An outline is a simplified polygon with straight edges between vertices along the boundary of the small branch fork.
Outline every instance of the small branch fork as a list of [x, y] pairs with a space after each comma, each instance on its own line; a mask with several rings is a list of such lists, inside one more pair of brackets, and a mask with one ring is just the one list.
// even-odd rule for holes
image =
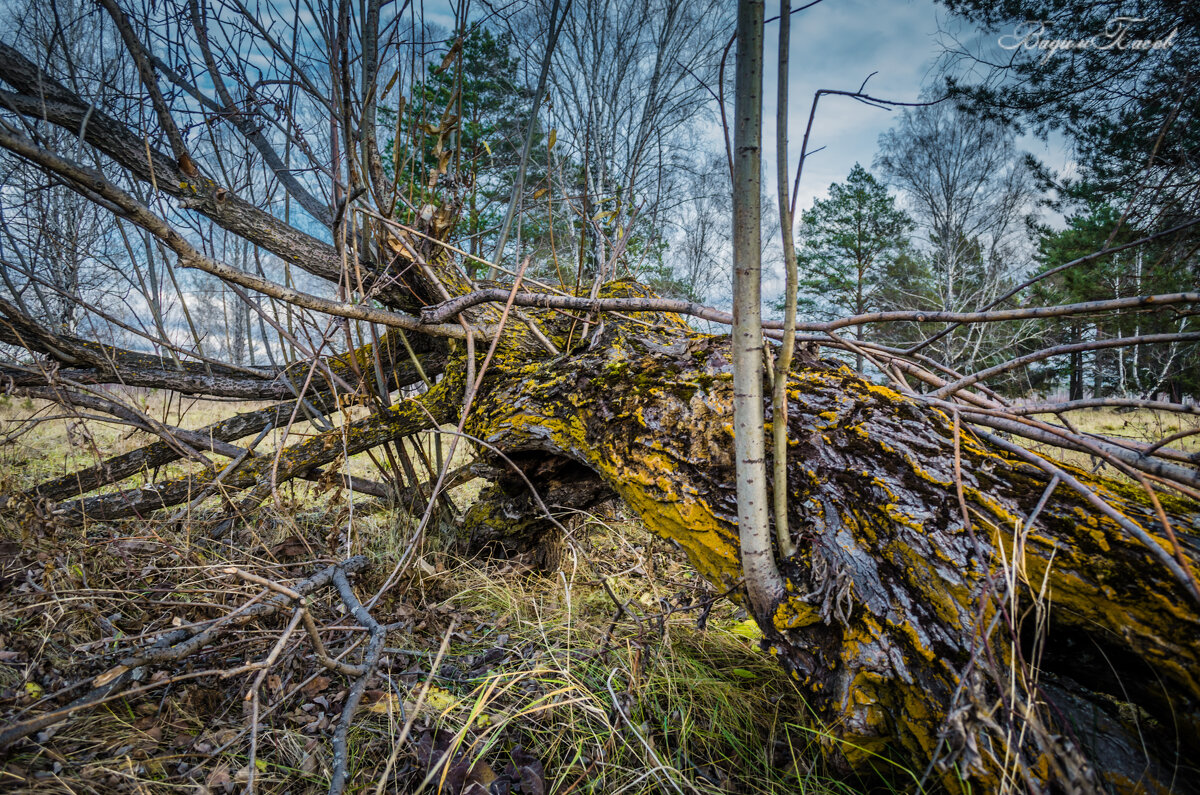
[[351, 615], [369, 632], [369, 640], [359, 675], [352, 685], [347, 695], [341, 716], [332, 740], [333, 760], [333, 770], [329, 790], [330, 795], [340, 795], [345, 789], [348, 778], [349, 751], [347, 745], [347, 735], [369, 679], [379, 661], [384, 645], [387, 630], [375, 620], [354, 594], [344, 570], [336, 570], [333, 575], [333, 583]]

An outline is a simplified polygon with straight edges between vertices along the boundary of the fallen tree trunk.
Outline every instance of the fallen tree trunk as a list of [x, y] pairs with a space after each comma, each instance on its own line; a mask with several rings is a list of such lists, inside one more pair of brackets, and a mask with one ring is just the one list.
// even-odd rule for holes
[[[169, 444], [160, 441], [121, 455], [115, 456], [92, 466], [39, 484], [29, 491], [28, 496], [53, 501], [59, 501], [75, 495], [82, 495], [108, 484], [119, 482], [138, 473], [166, 465], [180, 458], [180, 453]], [[297, 408], [297, 400], [288, 401], [254, 411], [241, 413], [196, 430], [194, 434], [220, 442], [232, 442], [257, 433], [269, 427], [283, 428], [294, 415], [301, 422], [311, 419], [310, 410], [324, 416], [337, 409], [336, 401], [328, 391], [318, 391], [307, 397], [306, 404]], [[404, 387], [418, 382], [420, 378], [411, 364], [393, 368], [391, 380], [394, 386]], [[444, 356], [426, 354], [417, 359], [427, 374], [439, 374], [444, 364]]]
[[[1143, 544], [1040, 468], [992, 450], [942, 412], [809, 359], [789, 380], [788, 451], [789, 531], [800, 551], [782, 564], [788, 595], [762, 623], [766, 644], [798, 681], [835, 741], [831, 748], [849, 767], [869, 764], [876, 753], [896, 754], [909, 765], [942, 759], [941, 782], [957, 790], [967, 781], [991, 791], [1005, 782], [1038, 789], [1048, 783], [1124, 791], [1189, 786], [1196, 780], [1177, 749], [1200, 746], [1200, 614], [1191, 595]], [[730, 350], [728, 338], [612, 327], [588, 353], [499, 376], [471, 415], [467, 430], [512, 456], [568, 461], [584, 466], [639, 513], [652, 532], [678, 543], [703, 575], [723, 590], [740, 583], [732, 450]], [[1168, 551], [1176, 551], [1145, 495], [1138, 488], [1073, 473]], [[1162, 496], [1161, 501], [1195, 577], [1195, 504]]]
[[[1178, 789], [1190, 770], [1174, 750], [1200, 744], [1200, 613], [1185, 585], [1162, 563], [1163, 551], [1178, 555], [1194, 579], [1196, 505], [1162, 495], [1162, 518], [1139, 488], [1071, 474], [1152, 538], [1158, 555], [1049, 472], [986, 444], [939, 409], [865, 381], [846, 370], [801, 355], [789, 381], [788, 434], [789, 533], [799, 552], [780, 563], [788, 596], [760, 619], [765, 643], [799, 684], [828, 734], [830, 754], [847, 768], [867, 766], [881, 753], [916, 768], [938, 759], [935, 775], [950, 789], [1012, 785], [1037, 790], [1051, 783], [1086, 790]], [[477, 546], [506, 551], [538, 549], [541, 560], [553, 557], [557, 528], [544, 516], [544, 506], [583, 507], [619, 494], [652, 531], [679, 544], [703, 576], [744, 599], [733, 476], [729, 338], [699, 335], [666, 315], [651, 325], [610, 319], [583, 344], [571, 345], [572, 319], [540, 312], [532, 320], [566, 355], [537, 361], [525, 330], [505, 336], [467, 419], [466, 431], [499, 451], [493, 485], [468, 512], [463, 533]], [[221, 484], [265, 497], [273, 486], [355, 453], [453, 419], [461, 403], [464, 362], [454, 358], [441, 383], [423, 395], [270, 455], [247, 460]], [[62, 520], [112, 520], [194, 500], [215, 477], [203, 472], [172, 481], [62, 504], [56, 512]], [[280, 415], [277, 407], [230, 421], [239, 432]]]
[[[960, 416], [1015, 433], [1031, 430], [979, 412], [997, 401], [959, 393], [977, 407], [936, 406], [873, 384], [809, 356], [787, 376], [787, 416], [767, 420], [787, 423], [788, 528], [796, 553], [776, 559], [787, 595], [757, 615], [766, 643], [802, 687], [835, 757], [848, 767], [866, 766], [882, 752], [954, 789], [1163, 790], [1196, 788], [1200, 779], [1181, 749], [1200, 747], [1200, 614], [1194, 599], [1200, 506], [1050, 465], [1002, 440], [960, 429]], [[453, 337], [444, 378], [417, 398], [389, 405], [396, 348], [309, 362], [313, 370], [260, 372], [207, 361], [173, 360], [54, 333], [9, 303], [0, 304], [0, 343], [23, 347], [37, 358], [5, 362], [0, 379], [13, 386], [48, 387], [121, 383], [248, 399], [309, 400], [326, 412], [346, 393], [373, 404], [372, 416], [262, 457], [242, 456], [224, 469], [59, 505], [58, 518], [80, 521], [138, 516], [213, 494], [213, 486], [248, 491], [244, 506], [285, 481], [364, 450], [457, 418], [496, 453], [497, 482], [468, 513], [466, 532], [477, 544], [510, 550], [536, 544], [551, 523], [540, 512], [559, 503], [576, 508], [617, 493], [652, 531], [681, 545], [702, 575], [746, 604], [738, 538], [729, 339], [696, 335], [659, 305], [597, 305], [582, 294], [521, 298], [529, 313], [474, 302], [480, 289], [449, 261], [446, 248], [458, 211], [451, 177], [449, 152], [428, 175], [428, 201], [402, 225], [385, 206], [347, 219], [354, 192], [328, 216], [361, 246], [337, 247], [252, 204], [201, 171], [179, 142], [174, 157], [151, 146], [152, 135], [97, 107], [8, 45], [0, 45], [0, 99], [10, 111], [57, 126], [107, 158], [95, 169], [11, 131], [2, 134], [5, 149], [147, 232], [177, 257], [176, 267], [194, 267], [308, 310]], [[341, 289], [335, 302], [208, 259], [168, 222], [120, 186], [136, 180], [218, 227]], [[82, 494], [169, 459], [153, 445], [136, 455], [36, 487], [33, 496], [55, 499]], [[1074, 448], [1102, 453], [1185, 489], [1195, 482], [1187, 457], [1112, 448], [1076, 433]], [[980, 376], [859, 342], [945, 394]], [[278, 419], [286, 404], [206, 429], [213, 437], [257, 433]], [[462, 326], [425, 327], [410, 313], [424, 309], [429, 322], [459, 318]], [[515, 301], [520, 285], [478, 299]], [[445, 350], [420, 334], [414, 352]], [[599, 313], [605, 309], [640, 313], [637, 321]], [[471, 340], [478, 358], [470, 362], [459, 339]], [[447, 115], [437, 135], [449, 136], [456, 122]], [[647, 297], [636, 289], [600, 298]]]
[[[181, 458], [179, 452], [163, 440], [124, 454], [114, 456], [92, 466], [39, 484], [27, 492], [27, 497], [58, 501], [74, 496], [85, 494], [110, 483], [117, 483], [138, 473], [161, 467]], [[230, 442], [258, 432], [270, 426], [276, 427], [287, 422], [296, 407], [294, 400], [251, 412], [244, 412], [200, 429], [194, 433], [223, 442]]]

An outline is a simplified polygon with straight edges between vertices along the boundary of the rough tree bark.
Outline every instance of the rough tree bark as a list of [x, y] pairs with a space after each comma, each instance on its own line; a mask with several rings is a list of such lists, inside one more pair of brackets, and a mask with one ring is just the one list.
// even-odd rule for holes
[[[787, 388], [789, 532], [798, 553], [780, 562], [787, 593], [762, 624], [766, 644], [798, 681], [828, 733], [830, 754], [848, 768], [868, 765], [881, 753], [919, 767], [935, 757], [945, 763], [933, 774], [949, 788], [992, 787], [1022, 775], [1026, 786], [1106, 787], [1120, 791], [1187, 789], [1196, 779], [1179, 750], [1200, 744], [1200, 616], [1189, 594], [1144, 545], [1061, 483], [1052, 485], [1045, 471], [994, 449], [941, 412], [799, 351]], [[465, 533], [477, 543], [511, 550], [535, 547], [546, 538], [540, 506], [523, 489], [527, 480], [546, 490], [544, 503], [580, 506], [617, 494], [659, 535], [680, 544], [700, 573], [722, 590], [741, 586], [733, 456], [731, 339], [695, 333], [675, 315], [612, 316], [584, 341], [572, 337], [573, 318], [538, 308], [504, 331], [465, 428], [508, 458], [494, 461], [497, 483], [468, 514]], [[465, 371], [462, 341], [450, 341], [442, 378], [429, 392], [285, 449], [281, 455], [249, 459], [223, 483], [264, 497], [273, 486], [337, 459], [454, 419], [461, 404]], [[204, 471], [174, 481], [62, 503], [53, 510], [60, 521], [109, 520], [190, 501], [214, 477]], [[1073, 473], [1174, 555], [1174, 543], [1140, 489]], [[1196, 505], [1163, 496], [1163, 508], [1194, 577]], [[58, 496], [115, 480], [92, 472], [40, 485], [32, 496]], [[214, 439], [248, 435], [282, 406], [213, 429]], [[464, 313], [478, 327], [495, 327], [497, 308], [483, 304]], [[638, 284], [615, 283], [609, 296], [644, 297]], [[538, 348], [531, 324], [562, 353], [553, 356]], [[349, 379], [352, 356], [329, 361]], [[426, 280], [444, 267], [427, 263]]]
[[[956, 491], [954, 422], [944, 413], [809, 357], [802, 357], [788, 384], [789, 531], [800, 551], [782, 564], [788, 592], [764, 628], [765, 643], [799, 682], [837, 741], [830, 748], [851, 766], [869, 764], [874, 753], [890, 751], [910, 760], [928, 760], [938, 753], [953, 763], [940, 777], [952, 790], [961, 788], [959, 777], [993, 789], [1023, 760], [1036, 787], [1050, 780], [1087, 788], [1104, 784], [1122, 791], [1191, 787], [1179, 750], [1200, 744], [1200, 617], [1190, 596], [1144, 546], [1062, 484], [1054, 488], [1031, 528], [1021, 529], [1050, 484], [1046, 472], [991, 449], [968, 431], [957, 442], [967, 526]], [[741, 582], [732, 453], [730, 340], [694, 334], [680, 325], [654, 330], [611, 323], [591, 351], [496, 376], [469, 420], [468, 431], [538, 469], [560, 459], [583, 466], [636, 510], [654, 533], [678, 543], [701, 573], [722, 590]], [[1171, 545], [1141, 490], [1075, 473], [1169, 550]], [[1010, 683], [1009, 668], [1032, 660], [1035, 603], [1046, 605], [1050, 649], [1041, 658], [1038, 682]], [[1194, 571], [1194, 504], [1164, 498], [1164, 506]]]
[[[1200, 744], [1200, 617], [1190, 596], [1144, 546], [1062, 484], [1053, 489], [1031, 527], [1021, 530], [1050, 485], [1045, 471], [992, 449], [967, 430], [956, 435], [947, 415], [801, 352], [788, 385], [789, 530], [798, 554], [781, 562], [788, 592], [763, 628], [766, 644], [797, 680], [830, 733], [830, 753], [849, 767], [868, 765], [881, 752], [918, 764], [937, 755], [953, 764], [937, 774], [953, 790], [965, 780], [991, 789], [1021, 765], [1034, 787], [1049, 782], [1122, 791], [1186, 789], [1193, 781], [1178, 751]], [[510, 459], [495, 462], [498, 483], [468, 514], [465, 532], [477, 543], [514, 550], [534, 548], [552, 535], [513, 463], [542, 491], [545, 503], [581, 506], [618, 494], [656, 534], [680, 544], [700, 573], [724, 591], [741, 584], [733, 470], [731, 344], [728, 337], [699, 335], [671, 316], [656, 316], [656, 325], [610, 319], [599, 334], [560, 357], [531, 356], [523, 334], [496, 357], [465, 428]], [[428, 427], [428, 414], [410, 399], [341, 431], [328, 432], [288, 449], [275, 470], [279, 482], [343, 455]], [[208, 476], [201, 474], [155, 486], [60, 505], [60, 518], [115, 518], [182, 502], [195, 494]], [[1173, 552], [1158, 518], [1138, 488], [1074, 473]], [[1163, 507], [1194, 571], [1196, 505], [1162, 496]], [[449, 375], [419, 401], [441, 420], [451, 419], [461, 397], [460, 378]], [[1038, 682], [1008, 680], [1035, 654], [1035, 619], [1046, 621], [1047, 651], [1041, 656]], [[273, 460], [252, 460], [225, 483], [232, 488], [253, 488], [270, 475]], [[568, 323], [549, 313], [537, 315], [545, 332], [565, 346]], [[618, 295], [641, 295], [636, 285], [613, 285]], [[965, 524], [955, 485], [959, 478], [970, 525]]]

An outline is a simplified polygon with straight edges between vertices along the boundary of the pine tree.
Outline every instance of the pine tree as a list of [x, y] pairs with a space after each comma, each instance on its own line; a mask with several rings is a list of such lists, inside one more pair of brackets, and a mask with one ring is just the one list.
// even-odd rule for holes
[[[906, 296], [923, 277], [920, 261], [910, 250], [908, 236], [915, 226], [908, 214], [896, 207], [894, 196], [857, 162], [844, 183], [831, 184], [827, 199], [817, 199], [810, 210], [802, 214], [798, 236], [799, 292], [800, 304], [811, 314], [828, 317], [869, 312], [903, 305]], [[857, 326], [854, 333], [858, 340], [864, 339], [865, 327]], [[856, 359], [857, 372], [862, 372], [863, 358], [859, 354]]]
[[[1175, 400], [1200, 388], [1200, 376], [1195, 367], [1198, 352], [1196, 344], [1175, 343], [1164, 345], [1140, 345], [1073, 354], [1065, 360], [1051, 360], [1042, 372], [1032, 374], [1037, 382], [1051, 385], [1065, 378], [1070, 399], [1116, 395], [1124, 397], [1149, 396], [1161, 391]], [[1191, 290], [1200, 278], [1196, 256], [1182, 252], [1169, 240], [1086, 262], [1039, 283], [1034, 298], [1042, 304], [1076, 303]], [[1106, 247], [1121, 245], [1144, 236], [1145, 232], [1120, 223], [1121, 211], [1107, 204], [1093, 204], [1068, 219], [1067, 228], [1057, 232], [1043, 231], [1039, 249], [1044, 271]], [[1047, 323], [1040, 337], [1042, 344], [1051, 339], [1064, 344], [1146, 335], [1178, 333], [1195, 330], [1195, 318], [1186, 313], [1154, 315], [1136, 309], [1076, 319], [1054, 331]]]

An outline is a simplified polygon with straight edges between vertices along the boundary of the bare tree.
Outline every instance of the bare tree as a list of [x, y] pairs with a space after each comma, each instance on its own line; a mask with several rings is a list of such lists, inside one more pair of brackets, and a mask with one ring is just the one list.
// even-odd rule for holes
[[[731, 282], [728, 255], [731, 233], [726, 220], [730, 215], [730, 189], [727, 164], [723, 156], [714, 155], [688, 178], [681, 191], [687, 200], [678, 208], [669, 222], [675, 233], [670, 235], [667, 259], [671, 279], [684, 297], [699, 301], [713, 301], [727, 296]], [[770, 223], [765, 223], [764, 236], [772, 231]]]
[[[925, 249], [934, 278], [928, 289], [933, 308], [945, 311], [970, 311], [989, 305], [1022, 277], [1031, 259], [1026, 222], [1037, 196], [1034, 179], [1016, 148], [1013, 133], [997, 123], [962, 111], [948, 101], [904, 110], [896, 126], [881, 137], [877, 164], [888, 181], [902, 192], [903, 201], [924, 233]], [[971, 371], [994, 351], [1010, 347], [1016, 338], [965, 327], [940, 339], [940, 357], [946, 364]]]
[[[37, 167], [17, 158], [4, 157], [0, 162], [5, 199], [0, 204], [0, 257], [5, 261], [3, 286], [10, 299], [28, 308], [54, 328], [73, 332], [80, 302], [104, 301], [107, 295], [119, 295], [123, 290], [114, 288], [111, 277], [120, 273], [109, 256], [113, 226], [111, 215]], [[52, 65], [70, 65], [79, 80], [102, 77], [112, 86], [112, 68], [105, 63], [104, 28], [81, 4], [67, 3], [55, 11], [39, 3], [19, 3], [12, 9], [21, 33]], [[39, 131], [49, 148], [68, 149], [74, 136], [58, 129], [44, 128]]]
[[761, 178], [762, 94], [764, 3], [757, 0], [743, 0], [738, 6], [738, 37], [733, 174], [733, 308], [734, 432], [740, 553], [749, 599], [755, 616], [765, 622], [783, 596], [784, 588], [772, 548], [763, 411], [763, 340], [761, 320]]
[[629, 234], [654, 235], [678, 204], [684, 201], [682, 182], [694, 167], [698, 123], [715, 112], [708, 86], [715, 85], [721, 43], [730, 27], [729, 5], [712, 0], [684, 3], [642, 0], [632, 3], [609, 0], [577, 0], [570, 8], [553, 61], [551, 122], [562, 145], [581, 170], [576, 215], [585, 226], [592, 274], [614, 276], [615, 256], [627, 250]]

